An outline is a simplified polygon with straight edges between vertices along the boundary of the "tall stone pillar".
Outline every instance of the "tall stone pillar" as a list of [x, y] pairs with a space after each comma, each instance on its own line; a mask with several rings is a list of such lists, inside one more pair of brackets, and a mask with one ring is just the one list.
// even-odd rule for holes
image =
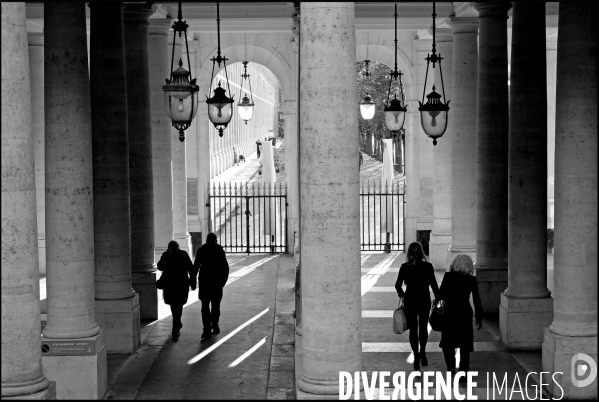
[[39, 261], [39, 273], [45, 275], [46, 271], [45, 225], [45, 173], [44, 150], [44, 131], [45, 127], [44, 118], [44, 35], [40, 32], [30, 32], [28, 35], [28, 41], [31, 93], [31, 111], [34, 152], [35, 180], [36, 190], [37, 218]]
[[[436, 270], [444, 271], [448, 269], [447, 261], [447, 250], [452, 241], [452, 143], [455, 132], [450, 122], [444, 134], [433, 148], [433, 169], [434, 175], [433, 198], [433, 229], [430, 236], [430, 244], [429, 248], [430, 260]], [[452, 100], [453, 41], [452, 29], [436, 29], [436, 36], [437, 51], [443, 59], [441, 63], [443, 76], [443, 84], [445, 95], [444, 101]], [[443, 89], [441, 83], [441, 73], [438, 65], [434, 70], [434, 80], [437, 90], [443, 97]], [[449, 114], [450, 121], [453, 115], [451, 108]]]
[[295, 227], [294, 223], [298, 218], [299, 214], [298, 193], [298, 171], [297, 167], [298, 161], [298, 147], [296, 102], [292, 100], [288, 101], [284, 101], [283, 110], [285, 125], [284, 129], [285, 153], [285, 167], [287, 188], [288, 200], [287, 219], [288, 217], [287, 236], [289, 247], [289, 252], [293, 252], [295, 240], [294, 235]]
[[1, 393], [2, 399], [56, 399], [56, 383], [49, 381], [42, 371], [42, 354], [40, 332], [40, 311], [38, 283], [39, 279], [36, 210], [36, 190], [34, 160], [34, 136], [32, 130], [32, 99], [30, 95], [30, 64], [27, 46], [27, 31], [25, 14], [25, 3], [15, 3], [3, 2], [1, 6], [2, 48], [2, 111], [1, 115], [2, 157], [2, 255], [1, 274], [2, 296], [2, 389]]
[[[419, 127], [418, 102], [408, 100], [406, 103], [408, 111], [406, 112], [405, 153], [405, 196], [406, 202], [405, 231], [404, 236], [405, 250], [407, 251], [409, 244], [416, 241], [418, 228], [417, 224], [419, 212], [419, 205], [420, 185], [418, 177], [419, 149]], [[366, 138], [366, 153], [372, 152], [372, 138], [369, 133]]]
[[[547, 74], [547, 166], [547, 229], [554, 229], [554, 191], [555, 169], [555, 133], [556, 111], [556, 75], [557, 53], [557, 37], [546, 38], [546, 52]], [[548, 252], [552, 251], [552, 246], [550, 250], [548, 243]]]
[[43, 370], [48, 378], [57, 382], [57, 397], [61, 399], [102, 399], [107, 389], [106, 352], [103, 332], [95, 320], [95, 272], [92, 147], [90, 88], [87, 62], [85, 4], [61, 2], [44, 4], [44, 26], [46, 42], [44, 59], [45, 93], [45, 160], [47, 267], [47, 303], [48, 307], [47, 324], [43, 331], [42, 344], [53, 341], [90, 342], [91, 355], [63, 356], [48, 354], [43, 356]]
[[479, 12], [480, 31], [479, 46], [477, 113], [477, 199], [476, 261], [475, 267], [481, 298], [483, 313], [495, 315], [499, 313], [500, 296], [507, 286], [508, 245], [507, 236], [508, 208], [508, 138], [509, 122], [508, 99], [507, 15], [511, 3], [476, 3], [475, 7]]
[[301, 274], [303, 347], [302, 372], [298, 385], [300, 390], [314, 394], [339, 394], [339, 371], [361, 371], [362, 338], [361, 319], [359, 211], [359, 179], [357, 121], [355, 73], [355, 46], [354, 3], [301, 3], [301, 97], [302, 103], [300, 114], [302, 132], [300, 139], [302, 176], [300, 185], [301, 207]]
[[[180, 249], [186, 251], [191, 257], [191, 237], [188, 231], [187, 222], [187, 185], [186, 162], [186, 147], [187, 141], [181, 142], [179, 139], [179, 131], [172, 126], [170, 138], [171, 144], [172, 174], [172, 179], [173, 224], [173, 238], [180, 244]], [[188, 69], [187, 60], [187, 55], [182, 53], [182, 38], [176, 37], [174, 55], [175, 65], [184, 58], [183, 64], [184, 68]], [[168, 47], [170, 51], [169, 54], [172, 54], [172, 37]], [[186, 134], [191, 136], [191, 130]]]
[[598, 50], [598, 30], [595, 17], [598, 11], [598, 3], [564, 2], [559, 7], [557, 62], [556, 151], [555, 207], [554, 316], [552, 324], [545, 331], [543, 345], [543, 371], [564, 372], [557, 379], [559, 387], [552, 380], [546, 388], [550, 395], [567, 399], [597, 399], [597, 155], [597, 139], [598, 67], [594, 56]]
[[128, 131], [129, 145], [129, 167], [131, 218], [131, 261], [133, 289], [139, 294], [141, 319], [153, 320], [158, 319], [159, 299], [156, 287], [156, 270], [154, 260], [154, 223], [153, 172], [151, 106], [148, 48], [148, 17], [153, 14], [154, 6], [128, 4], [124, 9], [127, 88]]
[[200, 222], [200, 228], [201, 236], [200, 243], [203, 244], [207, 235], [210, 231], [210, 208], [205, 206], [209, 201], [209, 195], [208, 188], [210, 184], [210, 145], [209, 128], [210, 122], [208, 116], [207, 103], [200, 101], [198, 112], [196, 116], [197, 132], [196, 149], [197, 147], [197, 186], [198, 208], [198, 219]]
[[131, 244], [129, 178], [129, 155], [127, 125], [127, 94], [123, 15], [123, 5], [119, 3], [92, 3], [90, 5], [90, 63], [90, 77], [92, 125], [94, 237], [94, 248], [96, 279], [96, 299], [97, 321], [104, 331], [108, 353], [133, 353], [140, 343], [140, 322], [139, 297], [132, 288], [131, 269]]
[[452, 188], [451, 192], [452, 204], [452, 243], [447, 251], [447, 268], [458, 254], [467, 254], [475, 261], [476, 247], [476, 139], [478, 50], [478, 18], [459, 18], [453, 17], [447, 20], [453, 31], [452, 95], [449, 126], [453, 134], [452, 139], [451, 178]]
[[152, 140], [153, 180], [155, 261], [159, 260], [163, 252], [167, 250], [168, 242], [173, 239], [172, 173], [171, 162], [171, 123], [164, 108], [164, 92], [161, 87], [165, 84], [165, 79], [170, 77], [171, 54], [169, 50], [168, 42], [173, 36], [168, 34], [173, 23], [171, 18], [149, 19], [149, 35], [148, 40], [150, 64], [149, 68], [150, 80]]
[[553, 301], [547, 288], [546, 223], [547, 163], [547, 92], [545, 69], [536, 69], [535, 65], [545, 65], [545, 3], [520, 3], [514, 3], [512, 26], [509, 141], [508, 264], [508, 288], [501, 294], [500, 317], [500, 340], [511, 350], [540, 349], [543, 341], [543, 330], [551, 324], [553, 313]]

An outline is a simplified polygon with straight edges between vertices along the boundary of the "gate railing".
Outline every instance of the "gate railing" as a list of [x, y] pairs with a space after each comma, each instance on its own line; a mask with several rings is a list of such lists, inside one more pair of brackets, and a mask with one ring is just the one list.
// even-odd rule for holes
[[255, 252], [288, 253], [287, 224], [287, 191], [286, 184], [282, 182], [271, 184], [260, 182], [246, 183], [213, 183], [209, 190], [209, 201], [211, 224], [212, 231], [216, 234], [218, 243], [229, 253], [248, 253]]
[[360, 203], [361, 251], [405, 251], [405, 215], [406, 209], [404, 185], [401, 181], [383, 185], [380, 180], [369, 180], [360, 183]]

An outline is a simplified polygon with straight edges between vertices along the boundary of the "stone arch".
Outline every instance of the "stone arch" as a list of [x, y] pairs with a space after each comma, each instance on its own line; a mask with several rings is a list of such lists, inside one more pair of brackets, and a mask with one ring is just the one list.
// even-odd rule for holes
[[[282, 89], [284, 100], [293, 100], [296, 98], [295, 93], [295, 87], [291, 78], [291, 65], [281, 55], [260, 46], [252, 46], [239, 45], [221, 48], [221, 54], [227, 58], [227, 65], [231, 65], [238, 62], [247, 61], [263, 65], [271, 71], [277, 78]], [[216, 53], [216, 47], [200, 62], [202, 67], [199, 74], [200, 82], [209, 85], [212, 72], [212, 63], [211, 59]], [[216, 65], [214, 73], [215, 77], [221, 69]]]
[[[395, 63], [395, 55], [393, 50], [385, 46], [373, 44], [358, 44], [356, 47], [356, 61], [364, 61], [367, 57], [370, 59], [385, 64], [393, 68]], [[406, 89], [406, 95], [408, 99], [414, 99], [415, 95], [412, 74], [412, 63], [400, 49], [398, 49], [398, 69], [404, 74], [402, 80]]]

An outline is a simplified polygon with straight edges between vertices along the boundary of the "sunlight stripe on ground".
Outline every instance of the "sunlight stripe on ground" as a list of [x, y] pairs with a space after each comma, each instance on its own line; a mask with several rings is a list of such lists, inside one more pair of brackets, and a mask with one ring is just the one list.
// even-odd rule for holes
[[240, 363], [248, 357], [254, 352], [261, 346], [265, 343], [266, 337], [264, 337], [264, 338], [250, 349], [243, 354], [228, 366], [229, 368], [237, 366]]
[[389, 270], [390, 266], [393, 262], [399, 255], [399, 253], [392, 253], [385, 257], [381, 262], [371, 269], [367, 274], [362, 276], [361, 281], [361, 294], [362, 296], [370, 290], [382, 275], [383, 275]]
[[233, 336], [247, 326], [258, 319], [269, 311], [269, 307], [263, 311], [241, 325], [218, 341], [210, 347], [188, 361], [187, 364], [190, 365], [194, 364], [210, 353], [217, 348], [227, 340]]
[[238, 270], [230, 274], [229, 278], [225, 286], [235, 281], [248, 274], [257, 268], [270, 260], [278, 256], [276, 255], [272, 255], [257, 261], [257, 262], [246, 267]]
[[[387, 271], [387, 273], [397, 273], [399, 272], [399, 268], [389, 268]], [[362, 273], [368, 273], [371, 269], [372, 268], [361, 268]]]
[[[411, 347], [409, 342], [362, 342], [362, 352], [367, 353], [407, 353], [412, 352]], [[474, 352], [486, 352], [490, 351], [494, 352], [505, 351], [505, 349], [497, 342], [474, 342]], [[426, 350], [428, 352], [442, 352], [442, 351], [437, 342], [428, 342]]]
[[396, 293], [396, 290], [394, 286], [373, 286], [370, 290], [370, 292], [375, 292], [392, 293]]
[[392, 318], [394, 310], [363, 310], [362, 313], [362, 318]]

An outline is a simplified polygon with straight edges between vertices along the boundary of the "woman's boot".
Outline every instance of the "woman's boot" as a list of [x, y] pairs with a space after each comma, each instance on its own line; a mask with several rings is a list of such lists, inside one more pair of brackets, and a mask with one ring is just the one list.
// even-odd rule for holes
[[425, 350], [423, 349], [421, 349], [420, 354], [420, 360], [423, 367], [427, 367], [428, 366], [428, 362], [427, 358], [425, 354]]
[[415, 352], [414, 353], [414, 362], [413, 364], [414, 370], [420, 370], [420, 357], [419, 353]]

